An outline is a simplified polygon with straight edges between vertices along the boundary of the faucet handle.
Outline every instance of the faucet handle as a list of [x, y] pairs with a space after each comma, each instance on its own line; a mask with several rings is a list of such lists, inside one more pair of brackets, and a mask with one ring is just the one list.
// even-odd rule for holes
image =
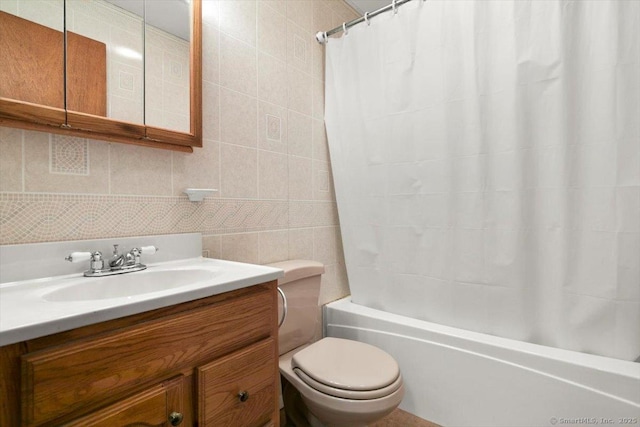
[[150, 255], [155, 254], [159, 249], [155, 246], [151, 245], [149, 246], [144, 246], [140, 247], [140, 252], [143, 254]]
[[114, 244], [113, 247], [113, 255], [116, 256], [119, 254], [118, 248], [119, 246], [118, 244]]
[[102, 253], [98, 251], [94, 252], [74, 252], [65, 257], [65, 260], [75, 263], [80, 262], [86, 261], [90, 261], [90, 269], [85, 273], [93, 273], [98, 272], [104, 269], [104, 261], [102, 257]]
[[72, 253], [68, 255], [65, 259], [66, 260], [73, 263], [88, 261], [92, 259], [92, 253], [90, 252], [72, 252]]

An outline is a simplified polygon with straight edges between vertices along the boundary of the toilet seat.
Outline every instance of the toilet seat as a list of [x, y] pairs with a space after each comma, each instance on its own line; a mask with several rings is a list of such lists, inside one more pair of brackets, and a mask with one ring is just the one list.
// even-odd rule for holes
[[378, 348], [365, 343], [337, 338], [325, 338], [296, 353], [292, 358], [291, 367], [298, 377], [308, 385], [316, 390], [333, 396], [347, 399], [362, 400], [374, 399], [387, 396], [400, 388], [402, 384], [399, 367], [394, 359], [390, 355]]
[[402, 377], [398, 376], [396, 380], [387, 386], [379, 389], [364, 391], [356, 391], [331, 387], [317, 381], [307, 375], [301, 370], [294, 367], [294, 371], [302, 381], [317, 391], [336, 397], [347, 399], [360, 400], [368, 400], [380, 398], [387, 396], [398, 390], [402, 385]]

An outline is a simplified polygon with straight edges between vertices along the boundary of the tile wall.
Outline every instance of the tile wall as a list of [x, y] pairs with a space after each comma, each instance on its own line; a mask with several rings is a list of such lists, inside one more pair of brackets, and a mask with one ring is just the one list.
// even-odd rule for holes
[[[344, 265], [334, 192], [323, 120], [323, 47], [314, 41], [316, 31], [327, 30], [358, 16], [342, 0], [237, 0], [217, 1], [203, 0], [203, 99], [204, 147], [188, 154], [0, 127], [0, 243], [8, 244], [183, 232], [202, 232], [205, 256], [265, 264], [292, 258], [314, 259], [326, 264], [321, 302], [331, 301], [349, 293]], [[187, 187], [217, 188], [220, 192], [200, 203], [191, 203], [181, 191]]]

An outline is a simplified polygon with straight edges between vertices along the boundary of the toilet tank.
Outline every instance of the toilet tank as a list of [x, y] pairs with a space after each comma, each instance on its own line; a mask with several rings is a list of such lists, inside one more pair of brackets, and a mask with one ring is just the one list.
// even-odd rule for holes
[[[287, 300], [287, 313], [284, 322], [279, 329], [279, 354], [281, 355], [303, 345], [311, 343], [314, 339], [320, 320], [320, 310], [318, 303], [320, 290], [321, 276], [324, 272], [324, 265], [319, 262], [307, 260], [289, 260], [268, 265], [284, 270], [284, 277], [279, 280], [278, 285], [285, 295]], [[282, 299], [279, 297], [279, 320], [282, 315]]]

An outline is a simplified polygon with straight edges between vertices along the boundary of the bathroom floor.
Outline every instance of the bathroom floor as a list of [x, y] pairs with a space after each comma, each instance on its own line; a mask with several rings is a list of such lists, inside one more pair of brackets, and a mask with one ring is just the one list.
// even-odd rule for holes
[[390, 414], [381, 420], [371, 425], [370, 427], [441, 427], [438, 425], [428, 421], [400, 409], [396, 409]]
[[[440, 427], [439, 425], [425, 420], [400, 409], [397, 409], [383, 419], [368, 427]], [[296, 427], [291, 424], [287, 424], [285, 420], [286, 418], [283, 410], [281, 410], [281, 427]]]

